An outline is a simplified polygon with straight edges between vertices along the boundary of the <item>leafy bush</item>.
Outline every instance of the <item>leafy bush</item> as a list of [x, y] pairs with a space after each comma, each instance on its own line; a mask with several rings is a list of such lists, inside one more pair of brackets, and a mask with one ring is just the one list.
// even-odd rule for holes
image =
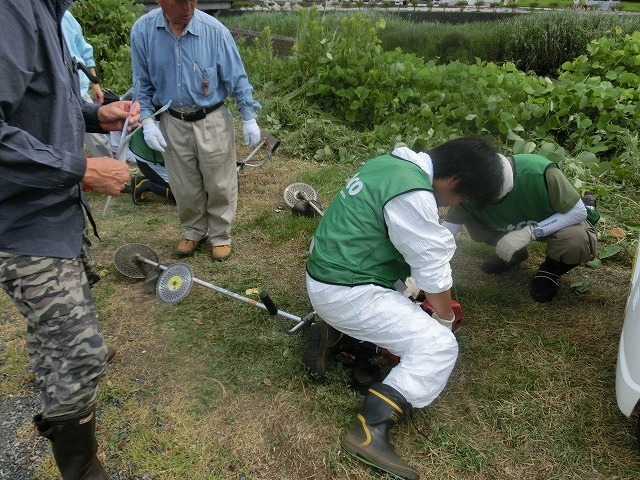
[[[586, 46], [589, 41], [603, 36], [617, 27], [627, 34], [640, 29], [640, 16], [600, 12], [585, 12], [572, 9], [562, 9], [553, 11], [538, 11], [525, 15], [508, 16], [503, 20], [487, 22], [474, 22], [461, 25], [433, 22], [416, 23], [406, 20], [393, 13], [368, 10], [360, 13], [375, 23], [380, 18], [385, 19], [386, 27], [378, 32], [382, 47], [390, 51], [398, 47], [407, 53], [413, 53], [427, 60], [434, 60], [444, 63], [453, 59], [474, 63], [476, 58], [496, 62], [515, 62], [520, 70], [535, 72], [539, 75], [556, 76], [561, 65], [586, 52]], [[230, 25], [260, 31], [265, 25], [270, 25], [274, 34], [279, 35], [295, 36], [300, 19], [297, 14], [289, 12], [261, 13], [230, 17], [222, 20]], [[321, 22], [326, 26], [338, 30], [340, 18], [348, 14], [341, 12], [323, 12]], [[456, 38], [465, 49], [446, 48], [451, 42], [447, 37]], [[502, 6], [501, 2], [493, 2], [492, 7]]]
[[93, 46], [97, 73], [102, 79], [102, 88], [109, 88], [119, 93], [124, 93], [130, 88], [132, 75], [129, 42], [129, 33], [132, 25], [142, 13], [143, 5], [132, 0], [77, 0], [72, 8], [72, 12], [82, 26], [84, 35], [88, 42]]
[[613, 35], [591, 42], [587, 47], [587, 53], [562, 66], [563, 72], [558, 79], [555, 108], [549, 111], [548, 130], [557, 137], [561, 137], [576, 149], [586, 150], [602, 155], [606, 161], [600, 164], [599, 174], [607, 170], [619, 181], [630, 180], [640, 184], [640, 161], [629, 153], [638, 151], [638, 131], [640, 127], [640, 117], [637, 112], [637, 106], [640, 102], [640, 32], [623, 35], [621, 29], [617, 29]]
[[332, 112], [338, 117], [362, 129], [368, 129], [390, 117], [401, 115], [422, 102], [420, 90], [429, 72], [422, 58], [396, 50], [387, 52], [382, 48], [376, 31], [384, 27], [384, 20], [380, 19], [375, 25], [360, 15], [345, 17], [337, 31], [327, 31], [316, 19], [314, 13], [310, 13], [309, 21], [301, 29], [291, 62], [291, 86], [300, 89], [324, 110]]

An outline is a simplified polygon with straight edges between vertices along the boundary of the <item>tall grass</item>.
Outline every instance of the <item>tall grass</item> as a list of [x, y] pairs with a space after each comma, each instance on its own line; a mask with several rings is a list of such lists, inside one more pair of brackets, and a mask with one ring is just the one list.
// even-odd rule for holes
[[[384, 50], [399, 48], [408, 53], [413, 53], [427, 60], [435, 60], [441, 63], [457, 60], [467, 63], [474, 63], [476, 58], [486, 61], [497, 62], [514, 61], [522, 71], [532, 71], [539, 75], [554, 76], [561, 64], [585, 53], [589, 40], [599, 38], [617, 27], [627, 34], [640, 29], [640, 16], [608, 12], [583, 11], [572, 9], [557, 9], [507, 17], [503, 20], [473, 22], [462, 24], [439, 23], [434, 21], [418, 22], [404, 19], [390, 11], [378, 10], [365, 10], [358, 13], [373, 19], [383, 18], [387, 26], [378, 33]], [[223, 17], [222, 21], [228, 26], [261, 32], [266, 25], [274, 35], [296, 37], [300, 16], [295, 12], [260, 12]], [[338, 29], [340, 18], [353, 12], [330, 12], [322, 13], [322, 21], [331, 30]]]

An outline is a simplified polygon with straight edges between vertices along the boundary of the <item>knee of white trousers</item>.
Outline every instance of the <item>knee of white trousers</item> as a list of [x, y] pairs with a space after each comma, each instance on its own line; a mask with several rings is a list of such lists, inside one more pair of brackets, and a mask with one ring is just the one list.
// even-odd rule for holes
[[391, 370], [384, 382], [402, 394], [410, 405], [416, 408], [422, 408], [433, 402], [439, 395], [445, 387], [458, 357], [458, 345], [454, 335], [448, 329], [439, 325], [437, 337], [429, 342], [421, 342], [419, 348], [403, 355], [399, 364]]

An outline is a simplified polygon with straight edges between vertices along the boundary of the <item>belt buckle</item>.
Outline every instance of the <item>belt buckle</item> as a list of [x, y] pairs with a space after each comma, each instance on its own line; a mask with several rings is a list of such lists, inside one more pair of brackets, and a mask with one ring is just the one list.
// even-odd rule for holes
[[185, 116], [187, 113], [183, 111], [180, 111], [180, 119], [183, 121], [187, 121]]

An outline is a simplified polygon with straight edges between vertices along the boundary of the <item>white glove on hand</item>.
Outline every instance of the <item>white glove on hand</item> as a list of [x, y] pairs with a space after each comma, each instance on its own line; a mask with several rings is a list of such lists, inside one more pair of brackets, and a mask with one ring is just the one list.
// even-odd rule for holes
[[432, 317], [434, 319], [439, 323], [444, 326], [448, 328], [449, 330], [453, 330], [453, 324], [456, 318], [455, 316], [455, 312], [453, 313], [453, 317], [449, 320], [441, 318], [436, 312], [433, 312]]
[[142, 122], [144, 140], [151, 149], [161, 152], [165, 151], [164, 149], [167, 145], [166, 141], [163, 136], [156, 121], [152, 119], [150, 119]]
[[496, 249], [496, 254], [504, 261], [509, 262], [512, 258], [515, 252], [524, 248], [532, 242], [532, 234], [530, 226], [527, 226], [521, 229], [511, 232], [505, 235], [497, 242]]
[[256, 119], [252, 119], [243, 121], [243, 134], [245, 142], [247, 146], [256, 146], [260, 142], [261, 136], [260, 130], [257, 123]]
[[415, 282], [414, 277], [407, 277], [404, 283], [406, 288], [401, 294], [406, 297], [411, 297], [415, 300], [417, 298], [421, 291]]

